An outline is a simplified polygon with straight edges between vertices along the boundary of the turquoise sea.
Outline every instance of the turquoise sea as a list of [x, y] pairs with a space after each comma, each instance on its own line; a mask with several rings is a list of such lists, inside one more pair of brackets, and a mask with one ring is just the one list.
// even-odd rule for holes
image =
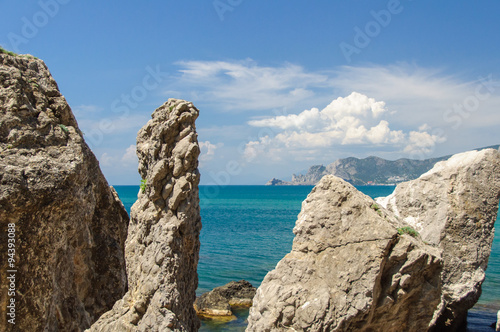
[[[199, 279], [198, 295], [234, 280], [246, 279], [257, 288], [268, 271], [274, 268], [278, 261], [291, 250], [293, 235], [292, 231], [303, 201], [311, 190], [313, 186], [200, 186], [200, 202], [203, 227], [200, 235], [201, 245], [198, 269]], [[494, 242], [481, 298], [478, 304], [468, 314], [468, 331], [495, 331], [489, 325], [496, 321], [496, 313], [500, 308], [500, 232], [497, 232]], [[246, 325], [245, 321], [248, 314], [246, 310], [236, 312], [237, 320], [223, 324], [203, 321], [200, 331], [244, 331]], [[114, 186], [128, 211], [136, 199], [140, 186]], [[372, 197], [387, 196], [393, 191], [394, 187], [384, 186], [359, 186], [359, 190]], [[500, 224], [497, 218], [497, 229]]]

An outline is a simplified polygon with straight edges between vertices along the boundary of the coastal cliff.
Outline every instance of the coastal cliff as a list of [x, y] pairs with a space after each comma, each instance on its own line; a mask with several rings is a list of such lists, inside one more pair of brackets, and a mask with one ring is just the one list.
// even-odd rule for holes
[[304, 202], [294, 229], [295, 236], [292, 251], [281, 260], [273, 271], [269, 272], [258, 289], [250, 313], [247, 331], [343, 331], [357, 330], [410, 331], [458, 331], [463, 325], [468, 309], [473, 306], [479, 297], [492, 241], [500, 194], [500, 153], [496, 150], [488, 149], [479, 152], [473, 151], [452, 157], [449, 161], [436, 164], [434, 168], [416, 180], [398, 185], [394, 194], [376, 203], [344, 181], [331, 175], [325, 176]]
[[44, 62], [30, 56], [15, 56], [0, 53], [0, 251], [2, 256], [0, 269], [1, 287], [0, 309], [0, 331], [81, 331], [90, 326], [100, 315], [109, 310], [126, 291], [127, 285], [124, 256], [124, 247], [129, 219], [126, 211], [113, 188], [109, 187], [101, 171], [97, 160], [85, 142], [71, 110]]
[[[451, 155], [441, 157], [422, 160], [416, 160], [403, 158], [394, 161], [372, 156], [366, 158], [360, 159], [353, 157], [339, 159], [332, 163], [326, 166], [318, 165], [311, 166], [305, 174], [293, 174], [291, 181], [284, 181], [274, 178], [266, 183], [266, 185], [315, 185], [320, 181], [323, 176], [331, 174], [341, 178], [350, 183], [356, 186], [367, 185], [384, 185], [395, 184], [416, 179], [421, 175], [431, 169], [437, 162], [445, 160], [451, 157]], [[498, 149], [500, 145], [496, 145], [477, 149], [481, 150], [490, 148]]]
[[198, 188], [200, 176], [198, 169], [198, 156], [200, 152], [195, 125], [199, 112], [191, 103], [182, 100], [171, 99], [153, 112], [151, 120], [139, 131], [137, 139], [137, 154], [139, 158], [139, 172], [145, 181], [145, 187], [139, 194], [138, 199], [131, 209], [131, 218], [125, 251], [127, 266], [129, 288], [124, 297], [115, 304], [112, 310], [104, 314], [92, 327], [89, 331], [196, 331], [200, 324], [193, 306], [197, 284], [197, 267], [200, 244], [199, 235], [201, 228]]

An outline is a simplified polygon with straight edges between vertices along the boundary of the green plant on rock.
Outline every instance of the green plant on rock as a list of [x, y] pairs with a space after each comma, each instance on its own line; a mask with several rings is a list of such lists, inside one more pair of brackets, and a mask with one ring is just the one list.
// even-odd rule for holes
[[379, 205], [375, 203], [374, 202], [371, 206], [371, 208], [375, 211], [381, 216], [382, 216], [382, 212]]
[[140, 188], [143, 193], [144, 193], [147, 185], [147, 179], [142, 179], [141, 181]]
[[63, 124], [59, 124], [59, 126], [65, 133], [69, 133], [69, 132], [68, 128], [64, 125]]
[[417, 238], [419, 235], [419, 234], [416, 230], [409, 226], [403, 226], [405, 227], [397, 228], [397, 230], [399, 235], [407, 234], [413, 237]]
[[7, 54], [13, 56], [17, 56], [17, 54], [13, 52], [5, 50], [4, 48], [0, 46], [0, 54], [3, 53], [3, 54]]

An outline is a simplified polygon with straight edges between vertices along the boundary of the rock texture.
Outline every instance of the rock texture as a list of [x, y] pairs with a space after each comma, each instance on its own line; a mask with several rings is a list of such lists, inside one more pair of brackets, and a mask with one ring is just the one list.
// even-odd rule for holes
[[203, 294], [195, 300], [195, 309], [198, 315], [204, 318], [230, 317], [233, 316], [231, 307], [250, 307], [256, 292], [256, 288], [251, 285], [248, 281], [242, 280], [237, 282], [233, 281], [223, 286], [215, 288], [211, 291]]
[[[127, 232], [128, 215], [113, 189], [109, 187], [99, 168], [98, 162], [84, 141], [71, 110], [43, 61], [27, 56], [15, 56], [0, 53], [0, 251], [1, 306], [0, 331], [81, 331], [89, 326], [103, 313], [109, 310], [117, 299], [122, 297], [127, 287], [124, 257], [124, 244]], [[15, 270], [15, 295], [16, 313], [15, 326], [6, 321], [6, 304], [12, 298], [8, 295], [7, 270]], [[14, 268], [8, 267], [7, 252], [7, 224], [15, 224], [15, 259]]]
[[433, 169], [422, 175], [419, 179], [398, 185], [392, 195], [378, 201], [400, 218], [420, 232], [422, 239], [442, 249], [444, 265], [442, 274], [443, 294], [439, 309], [436, 313], [431, 330], [436, 331], [456, 330], [465, 321], [467, 312], [479, 299], [494, 235], [494, 224], [496, 220], [500, 193], [500, 154], [497, 150], [487, 149], [479, 151], [472, 151], [456, 155], [435, 165]]
[[199, 236], [201, 221], [199, 210], [198, 184], [200, 177], [198, 170], [198, 156], [200, 152], [195, 127], [195, 120], [200, 112], [190, 103], [182, 100], [170, 99], [152, 114], [152, 119], [139, 131], [137, 139], [137, 152], [139, 159], [139, 172], [146, 181], [145, 191], [139, 193], [138, 199], [131, 209], [131, 218], [126, 245], [126, 257], [129, 288], [123, 299], [118, 302], [91, 327], [90, 331], [196, 331], [200, 325], [193, 306], [197, 284], [197, 267], [200, 243]]
[[442, 266], [439, 250], [407, 234], [399, 235], [397, 229], [402, 223], [374, 203], [372, 199], [356, 190], [351, 184], [329, 174], [315, 187], [304, 202], [294, 230], [295, 237], [292, 251], [281, 260], [273, 271], [269, 272], [258, 289], [250, 313], [248, 331], [425, 331], [440, 300], [440, 274]]

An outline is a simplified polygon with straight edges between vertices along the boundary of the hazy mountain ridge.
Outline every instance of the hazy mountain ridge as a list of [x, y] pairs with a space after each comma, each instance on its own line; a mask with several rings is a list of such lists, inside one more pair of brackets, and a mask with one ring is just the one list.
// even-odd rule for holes
[[[349, 182], [354, 185], [383, 185], [394, 184], [415, 179], [432, 168], [436, 162], [448, 159], [451, 155], [441, 157], [419, 160], [403, 158], [393, 161], [373, 156], [361, 159], [353, 157], [339, 159], [332, 163], [326, 166], [322, 165], [315, 165], [311, 166], [306, 174], [292, 174], [292, 181], [284, 181], [274, 178], [266, 183], [266, 185], [314, 185], [318, 183], [323, 176], [330, 174], [337, 176]], [[490, 148], [499, 149], [500, 145], [495, 145], [476, 149], [479, 150]]]

